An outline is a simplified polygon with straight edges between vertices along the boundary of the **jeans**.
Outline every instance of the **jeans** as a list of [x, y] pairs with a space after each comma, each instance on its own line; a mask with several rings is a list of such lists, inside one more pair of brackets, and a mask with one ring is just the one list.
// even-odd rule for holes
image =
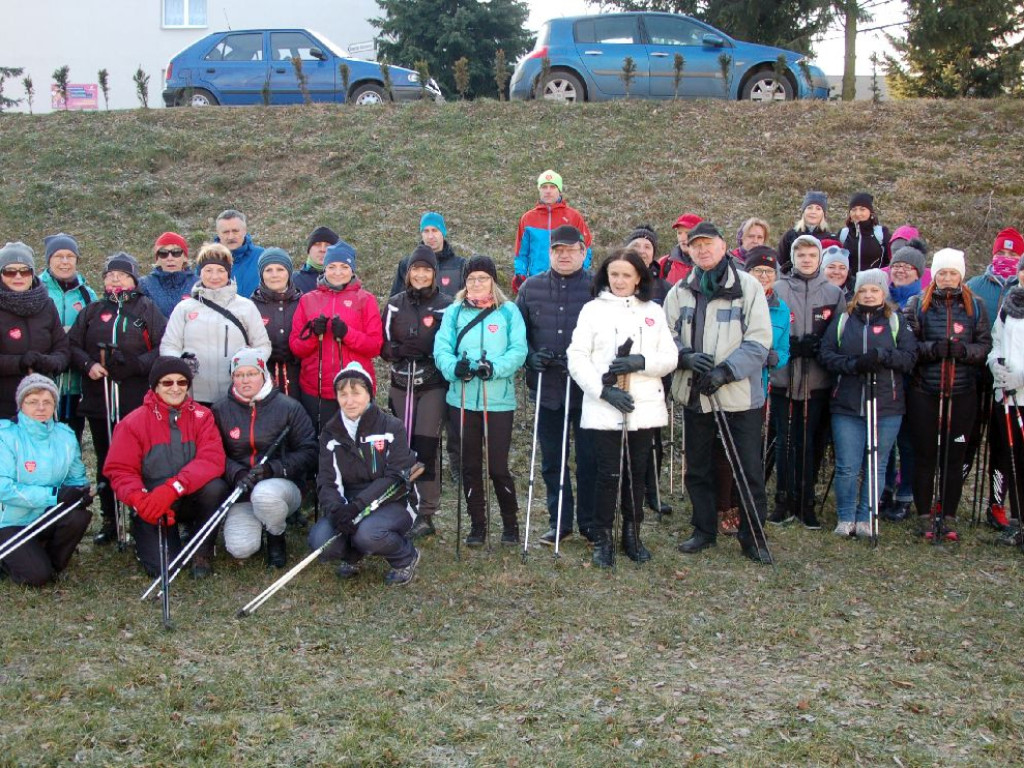
[[[850, 522], [869, 522], [869, 492], [867, 456], [867, 418], [842, 414], [832, 414], [831, 421], [836, 463], [834, 484], [838, 519], [839, 523]], [[877, 427], [878, 459], [875, 472], [879, 497], [881, 493], [886, 464], [903, 419], [902, 415], [877, 417]], [[865, 482], [861, 483], [858, 496], [858, 482], [862, 469]]]
[[[568, 423], [569, 434], [566, 449], [566, 464], [561, 468], [562, 437], [565, 408], [549, 409], [542, 406], [539, 410], [537, 436], [542, 458], [541, 471], [546, 488], [546, 501], [549, 514], [550, 529], [558, 527], [558, 501], [560, 480], [564, 484], [561, 519], [561, 531], [573, 531], [574, 508], [578, 528], [581, 532], [591, 528], [595, 500], [596, 464], [594, 440], [589, 431], [580, 429], [581, 409], [570, 409]], [[576, 494], [575, 500], [569, 473], [569, 457], [575, 446]]]
[[[912, 430], [908, 421], [903, 419], [896, 440], [896, 451], [891, 452], [886, 470], [884, 487], [894, 491], [894, 502], [913, 502], [913, 481], [915, 470]], [[897, 474], [897, 460], [899, 465]]]
[[[388, 503], [380, 507], [361, 521], [353, 534], [340, 534], [321, 556], [322, 561], [342, 560], [356, 564], [366, 555], [377, 555], [382, 557], [394, 568], [404, 568], [414, 561], [416, 554], [415, 548], [405, 535], [412, 526], [413, 518], [405, 501]], [[309, 530], [308, 545], [314, 551], [331, 539], [337, 532], [328, 517], [323, 517]]]

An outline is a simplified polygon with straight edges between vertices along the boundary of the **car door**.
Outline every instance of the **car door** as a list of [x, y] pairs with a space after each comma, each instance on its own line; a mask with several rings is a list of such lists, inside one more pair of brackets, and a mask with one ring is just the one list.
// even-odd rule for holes
[[[650, 77], [650, 94], [652, 98], [671, 99], [674, 95], [675, 59], [676, 53], [682, 55], [684, 60], [681, 82], [679, 88], [679, 97], [688, 99], [709, 98], [725, 98], [727, 94], [721, 71], [719, 57], [723, 52], [731, 57], [731, 50], [725, 38], [693, 20], [683, 16], [666, 14], [643, 14], [644, 38], [649, 59]], [[721, 46], [707, 42], [709, 34], [724, 42]]]
[[200, 78], [211, 86], [211, 90], [221, 104], [226, 105], [256, 104], [261, 102], [261, 92], [266, 81], [268, 68], [264, 50], [264, 34], [260, 32], [228, 33], [204, 56], [199, 69]]
[[649, 90], [647, 47], [641, 43], [638, 14], [609, 14], [578, 20], [574, 26], [574, 36], [578, 56], [588, 71], [592, 81], [604, 97], [625, 96], [625, 84], [622, 78], [624, 61], [631, 56], [637, 68], [629, 90], [631, 96], [647, 97]]
[[270, 52], [271, 104], [295, 104], [304, 102], [292, 59], [297, 55], [300, 59], [308, 90], [314, 102], [338, 102], [337, 81], [340, 77], [338, 62], [329, 49], [307, 33], [300, 31], [270, 32]]

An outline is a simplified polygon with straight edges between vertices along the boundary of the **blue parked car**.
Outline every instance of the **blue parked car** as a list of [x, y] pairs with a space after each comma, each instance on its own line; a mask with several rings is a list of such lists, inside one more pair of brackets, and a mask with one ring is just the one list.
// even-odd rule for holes
[[[353, 102], [360, 105], [382, 103], [387, 98], [380, 64], [374, 62], [350, 58], [324, 36], [304, 29], [262, 29], [218, 32], [208, 35], [176, 55], [167, 66], [163, 99], [167, 107], [184, 105], [187, 101], [193, 106], [262, 104], [265, 88], [269, 90], [270, 104], [295, 104], [304, 101], [291, 59], [297, 55], [301, 60], [308, 90], [313, 102]], [[417, 71], [389, 65], [394, 101], [418, 100], [422, 97]], [[431, 79], [426, 85], [427, 97], [436, 101], [444, 100], [435, 81]], [[339, 66], [342, 62], [349, 66], [349, 84], [346, 92]]]
[[[723, 98], [759, 101], [813, 98], [828, 99], [829, 86], [821, 69], [808, 63], [802, 53], [735, 40], [716, 29], [684, 14], [630, 12], [553, 19], [543, 25], [533, 51], [518, 63], [510, 84], [511, 99], [541, 98], [566, 101], [599, 101], [625, 97], [626, 91], [622, 75], [625, 58], [631, 56], [637, 69], [628, 94], [631, 98], [672, 99], [675, 93], [675, 55], [682, 54], [684, 62], [678, 96], [682, 98]], [[774, 68], [780, 54], [786, 59], [785, 77], [778, 77]], [[550, 59], [550, 73], [540, 82], [542, 59]], [[728, 77], [723, 79], [723, 60]]]

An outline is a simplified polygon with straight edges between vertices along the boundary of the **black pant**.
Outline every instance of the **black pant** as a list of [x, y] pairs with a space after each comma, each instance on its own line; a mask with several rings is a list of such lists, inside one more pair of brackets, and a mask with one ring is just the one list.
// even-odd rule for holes
[[[0, 566], [14, 582], [31, 586], [43, 586], [66, 568], [90, 523], [92, 514], [88, 508], [77, 508], [18, 548], [13, 554], [0, 561]], [[25, 526], [0, 527], [0, 544], [5, 543], [23, 530]]]
[[917, 438], [915, 450], [914, 502], [919, 515], [930, 514], [933, 500], [942, 502], [943, 516], [955, 517], [963, 489], [962, 468], [969, 437], [973, 428], [977, 409], [977, 400], [974, 391], [953, 395], [950, 423], [944, 426], [941, 434], [943, 455], [947, 456], [944, 468], [944, 482], [937, 499], [934, 495], [936, 467], [941, 458], [939, 454], [940, 397], [914, 389], [907, 401], [907, 416], [912, 432]]
[[[776, 434], [776, 462], [777, 466], [776, 495], [778, 500], [788, 500], [802, 516], [803, 510], [813, 510], [815, 503], [815, 481], [820, 457], [816, 458], [815, 444], [820, 441], [821, 420], [827, 417], [828, 391], [815, 391], [808, 400], [791, 400], [786, 393], [772, 394], [771, 410]], [[761, 434], [753, 438], [760, 448]]]
[[[684, 414], [686, 453], [688, 458], [685, 482], [693, 507], [692, 521], [697, 533], [709, 539], [715, 539], [717, 535], [718, 486], [715, 473], [714, 444], [719, 438], [714, 413], [699, 413], [688, 408]], [[740, 517], [739, 539], [742, 545], [762, 540], [764, 523], [767, 513], [767, 501], [764, 485], [764, 470], [762, 460], [762, 410], [754, 409], [740, 412], [724, 412], [738, 455], [739, 464], [753, 497], [754, 510], [746, 509], [747, 504], [741, 504], [745, 511]], [[750, 515], [756, 515], [760, 522], [751, 531]], [[746, 495], [740, 492], [741, 502]]]
[[[518, 517], [518, 505], [514, 481], [508, 463], [514, 416], [514, 411], [492, 411], [487, 414], [488, 442], [488, 471], [498, 503], [503, 524], [507, 529], [516, 526]], [[468, 513], [474, 530], [482, 531], [486, 523], [483, 468], [483, 442], [484, 420], [482, 412], [465, 409], [464, 414], [464, 423], [461, 470]], [[457, 436], [459, 432], [460, 409], [450, 409], [449, 416]]]
[[[1024, 418], [1024, 407], [1016, 409], [1011, 404], [1009, 408], [1009, 426], [1007, 422], [1007, 414], [1003, 404], [995, 400], [993, 405], [989, 431], [991, 488], [990, 503], [1007, 503], [1011, 506], [1014, 516], [1019, 519], [1023, 510], [1017, 509], [1017, 501], [1024, 502], [1024, 437], [1017, 421], [1018, 410]], [[1012, 435], [1013, 442], [1012, 461], [1009, 445], [1008, 428]], [[1012, 486], [1014, 479], [1013, 468], [1016, 468], [1016, 489]]]
[[319, 430], [339, 411], [339, 406], [336, 399], [324, 399], [301, 391], [299, 398], [300, 402], [306, 410], [319, 437]]
[[[597, 472], [593, 526], [600, 531], [613, 529], [616, 508], [620, 502], [622, 506], [623, 523], [635, 521], [639, 525], [644, 519], [644, 498], [646, 486], [647, 466], [650, 458], [653, 429], [642, 429], [629, 431], [627, 440], [628, 456], [622, 456], [622, 434], [621, 430], [587, 430], [593, 439], [596, 458]], [[620, 465], [623, 469], [621, 491], [619, 496]]]
[[[565, 467], [561, 462], [562, 437], [565, 414], [565, 408], [549, 409], [542, 406], [539, 411], [538, 440], [541, 456], [541, 472], [545, 485], [550, 528], [554, 529], [558, 524], [558, 500], [560, 483], [563, 488], [561, 530], [571, 532], [573, 528], [574, 509], [578, 530], [582, 532], [592, 528], [591, 518], [594, 502], [595, 459], [591, 431], [580, 429], [581, 410], [570, 408], [569, 415]], [[575, 449], [576, 479], [576, 491], [575, 498], [569, 470], [569, 456]]]
[[85, 426], [85, 417], [78, 415], [78, 408], [81, 398], [80, 394], [72, 395], [68, 394], [62, 394], [60, 400], [56, 415], [57, 420], [67, 425], [72, 428], [80, 445], [81, 444]]
[[101, 512], [104, 523], [113, 523], [115, 515], [115, 500], [113, 491], [108, 480], [102, 472], [110, 447], [109, 442], [107, 420], [105, 416], [88, 416], [88, 422], [97, 459], [96, 479], [97, 487], [97, 495], [99, 499]]

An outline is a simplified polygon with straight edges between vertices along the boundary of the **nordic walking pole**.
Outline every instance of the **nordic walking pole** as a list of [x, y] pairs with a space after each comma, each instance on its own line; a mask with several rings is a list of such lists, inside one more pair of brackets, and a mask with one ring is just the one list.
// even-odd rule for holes
[[868, 476], [868, 501], [870, 537], [873, 546], [878, 546], [878, 508], [879, 492], [878, 483], [879, 461], [877, 422], [876, 376], [875, 372], [869, 372], [866, 383], [868, 391], [866, 414], [868, 460], [867, 464]]
[[415, 362], [410, 360], [408, 364], [406, 393], [404, 414], [409, 445], [411, 448], [413, 437], [415, 422], [414, 412], [415, 404]]
[[[317, 351], [317, 419], [316, 430], [318, 441], [322, 428], [322, 409], [323, 399], [322, 395], [323, 373], [323, 334], [319, 334], [317, 338], [318, 342]], [[314, 484], [313, 495], [313, 506], [314, 522], [317, 522], [319, 518], [319, 497]]]
[[68, 505], [59, 503], [47, 510], [4, 543], [0, 548], [0, 560], [8, 558], [19, 548], [45, 530], [54, 525], [75, 509], [81, 505], [82, 500], [80, 499]]
[[[481, 378], [481, 386], [483, 413], [483, 447], [482, 454], [483, 462], [482, 475], [485, 509], [485, 518], [487, 551], [492, 553], [491, 530], [491, 504], [489, 462], [489, 439], [488, 398], [487, 381]], [[486, 350], [482, 350], [480, 362], [486, 362]]]
[[[461, 561], [461, 544], [463, 489], [463, 467], [460, 461], [457, 483], [457, 518], [456, 557], [457, 561]], [[461, 387], [459, 429], [459, 456], [463, 457], [466, 398], [466, 384], [465, 380], [460, 380]], [[467, 358], [467, 352], [463, 351], [463, 359]]]
[[984, 498], [984, 488], [987, 471], [988, 445], [988, 429], [992, 406], [991, 390], [987, 389], [982, 392], [982, 402], [979, 417], [980, 421], [978, 441], [974, 459], [966, 469], [964, 481], [973, 469], [975, 476], [973, 486], [971, 505], [971, 526], [976, 527], [980, 522], [980, 511]]
[[528, 487], [528, 493], [522, 556], [522, 561], [526, 563], [528, 556], [528, 545], [531, 517], [531, 513], [535, 484], [535, 475], [538, 440], [539, 417], [541, 402], [541, 396], [543, 376], [543, 370], [538, 371], [536, 390], [536, 396], [530, 465]]
[[561, 538], [563, 505], [565, 478], [568, 471], [567, 465], [568, 443], [571, 378], [566, 371], [566, 382], [564, 404], [563, 429], [561, 447], [559, 488], [556, 518], [556, 533], [554, 547], [554, 558], [560, 557], [559, 547]]
[[168, 549], [166, 529], [168, 525], [167, 514], [160, 517], [158, 524], [158, 542], [159, 550], [161, 591], [162, 601], [162, 620], [164, 629], [168, 631], [173, 630], [170, 615], [169, 587], [170, 583], [168, 568]]
[[674, 476], [675, 466], [675, 427], [674, 398], [670, 393], [669, 402], [669, 432], [670, 454], [670, 486], [669, 488], [670, 496], [674, 496], [675, 474]]
[[[809, 480], [812, 484], [811, 494], [813, 498], [813, 483], [811, 479], [811, 469], [808, 465], [808, 443], [809, 391], [809, 379], [806, 368], [806, 358], [801, 358], [801, 367], [803, 398], [802, 410], [803, 414], [802, 423], [802, 442], [800, 448], [800, 457], [798, 462], [799, 470], [799, 477], [798, 484], [800, 496], [798, 507], [802, 523], [806, 519], [805, 506], [807, 498], [806, 485]], [[810, 452], [811, 464], [813, 464], [813, 448]], [[813, 510], [813, 499], [812, 500], [812, 512]]]
[[[944, 517], [947, 511], [944, 506], [947, 502], [948, 464], [950, 450], [949, 441], [951, 436], [952, 400], [952, 389], [955, 378], [956, 360], [951, 358], [947, 367], [944, 363], [941, 368], [942, 376], [939, 401], [940, 417], [939, 452], [937, 456], [937, 473], [939, 480], [937, 489], [933, 492], [932, 521], [933, 544], [940, 544], [945, 531]], [[934, 498], [936, 494], [939, 500], [936, 505]]]

